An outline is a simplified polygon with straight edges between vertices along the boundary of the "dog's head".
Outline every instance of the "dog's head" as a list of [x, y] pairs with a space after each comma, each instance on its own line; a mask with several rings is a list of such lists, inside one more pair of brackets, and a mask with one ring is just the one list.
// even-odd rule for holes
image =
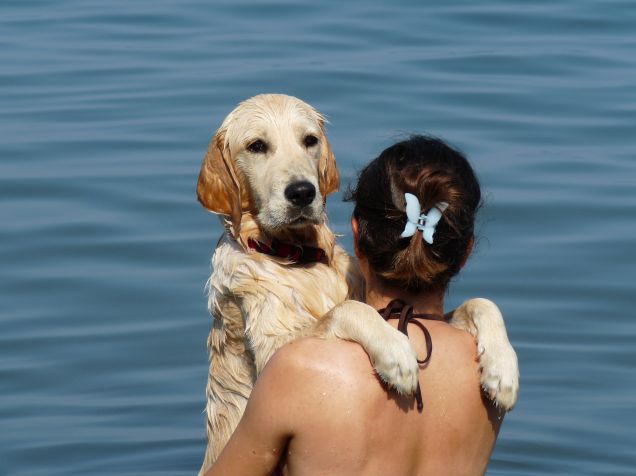
[[322, 222], [326, 196], [339, 188], [339, 176], [334, 157], [326, 137], [324, 117], [309, 105], [294, 97], [276, 94], [263, 94], [251, 98], [241, 103], [227, 116], [211, 141], [200, 172], [197, 189], [198, 200], [211, 212], [230, 216], [235, 234], [239, 230], [242, 213], [248, 211], [254, 214], [261, 228], [272, 233]]

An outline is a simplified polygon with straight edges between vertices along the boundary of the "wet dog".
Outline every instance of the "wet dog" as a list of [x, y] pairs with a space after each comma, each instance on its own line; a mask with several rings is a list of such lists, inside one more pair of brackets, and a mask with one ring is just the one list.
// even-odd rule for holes
[[[307, 104], [291, 96], [269, 94], [256, 96], [243, 102], [227, 116], [211, 141], [200, 174], [197, 189], [198, 200], [209, 210], [221, 216], [225, 229], [212, 258], [213, 273], [208, 281], [209, 309], [214, 319], [208, 342], [210, 361], [207, 390], [207, 427], [208, 443], [202, 472], [215, 461], [240, 420], [255, 380], [272, 354], [290, 340], [305, 335], [342, 338], [359, 342], [368, 354], [379, 376], [391, 387], [402, 393], [411, 394], [417, 386], [418, 366], [415, 355], [406, 337], [383, 320], [374, 309], [356, 300], [363, 299], [363, 282], [356, 264], [336, 242], [325, 217], [325, 198], [339, 187], [339, 176], [335, 160], [326, 136], [324, 117]], [[482, 366], [482, 384], [498, 404], [509, 410], [515, 403], [518, 384], [517, 360], [507, 337], [501, 314], [489, 300], [471, 300], [456, 310], [451, 323], [472, 333], [477, 338]]]

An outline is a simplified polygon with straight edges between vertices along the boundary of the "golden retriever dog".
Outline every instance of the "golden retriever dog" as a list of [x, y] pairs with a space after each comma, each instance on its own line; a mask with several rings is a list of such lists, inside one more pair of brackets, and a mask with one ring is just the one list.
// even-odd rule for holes
[[[407, 337], [386, 323], [374, 309], [353, 299], [362, 299], [364, 285], [356, 263], [335, 241], [334, 235], [326, 223], [325, 198], [339, 188], [339, 176], [335, 160], [325, 133], [325, 118], [313, 108], [295, 97], [276, 94], [262, 94], [242, 102], [225, 119], [211, 141], [200, 172], [197, 188], [198, 198], [205, 208], [220, 215], [225, 229], [212, 258], [213, 271], [207, 283], [209, 310], [213, 316], [213, 326], [208, 338], [210, 361], [207, 389], [207, 446], [202, 473], [215, 461], [240, 420], [255, 380], [273, 353], [287, 342], [304, 335], [341, 338], [358, 342], [363, 346], [380, 378], [398, 392], [412, 394], [417, 386], [418, 364]], [[509, 343], [501, 314], [495, 305], [486, 299], [470, 300], [455, 311], [451, 324], [474, 334], [479, 348], [483, 387], [499, 405], [509, 410], [515, 404], [518, 386], [517, 357]]]

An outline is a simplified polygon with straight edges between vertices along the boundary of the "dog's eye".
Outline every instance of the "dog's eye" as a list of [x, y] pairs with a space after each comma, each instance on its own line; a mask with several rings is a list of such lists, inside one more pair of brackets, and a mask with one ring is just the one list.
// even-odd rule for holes
[[317, 144], [319, 139], [315, 136], [310, 134], [310, 135], [305, 136], [303, 140], [304, 145], [308, 148], [313, 146]]
[[248, 145], [247, 148], [250, 152], [262, 154], [267, 152], [267, 146], [265, 142], [259, 139], [258, 139]]

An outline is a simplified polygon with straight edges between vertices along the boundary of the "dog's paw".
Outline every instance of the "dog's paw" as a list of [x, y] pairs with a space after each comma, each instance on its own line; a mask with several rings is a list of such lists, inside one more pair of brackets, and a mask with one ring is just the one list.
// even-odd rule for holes
[[366, 304], [351, 300], [347, 300], [332, 309], [327, 317], [318, 323], [314, 331], [314, 335], [325, 337], [333, 336], [357, 342], [362, 346], [367, 353], [375, 370], [381, 379], [389, 387], [394, 389], [401, 394], [408, 395], [414, 394], [417, 388], [419, 368], [415, 351], [412, 347], [408, 337], [383, 320], [374, 308]]
[[481, 386], [496, 406], [506, 411], [511, 410], [516, 403], [519, 389], [519, 372], [517, 356], [513, 348], [507, 340], [504, 341], [492, 342], [478, 342], [478, 349], [479, 361], [481, 372]]
[[416, 354], [409, 341], [408, 337], [390, 326], [387, 326], [386, 334], [383, 338], [382, 346], [373, 351], [373, 355], [369, 354], [378, 375], [384, 383], [391, 388], [395, 389], [399, 394], [408, 395], [413, 395], [417, 387], [419, 371], [419, 367]]
[[510, 343], [507, 334], [503, 317], [495, 303], [487, 299], [477, 298], [466, 301], [455, 310], [449, 323], [454, 327], [467, 332], [474, 336], [477, 342], [479, 360], [481, 372], [481, 384], [485, 392], [499, 408], [507, 411], [513, 408], [517, 400], [519, 388], [519, 371], [516, 353]]

